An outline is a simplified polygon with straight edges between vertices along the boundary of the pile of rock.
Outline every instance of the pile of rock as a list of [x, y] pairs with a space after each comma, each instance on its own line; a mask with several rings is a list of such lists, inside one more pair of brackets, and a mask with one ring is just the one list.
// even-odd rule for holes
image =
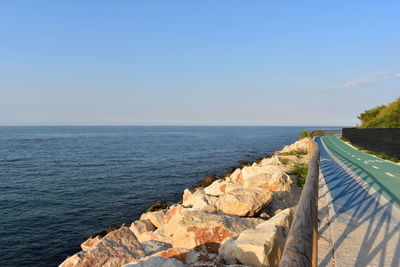
[[[282, 163], [281, 151], [277, 151], [273, 157], [264, 159], [257, 163], [237, 169], [232, 173], [219, 180], [211, 179], [205, 188], [185, 189], [182, 203], [173, 205], [165, 209], [147, 212], [141, 215], [140, 219], [133, 222], [129, 228], [125, 226], [110, 232], [103, 237], [99, 236], [91, 237], [81, 245], [82, 251], [66, 259], [60, 266], [66, 267], [71, 266], [277, 266], [281, 256], [286, 239], [292, 220], [293, 210], [298, 201], [301, 191], [286, 172], [290, 167], [290, 162]], [[285, 152], [300, 149], [304, 150], [308, 148], [309, 139], [304, 139], [284, 148]], [[307, 162], [306, 156], [295, 156], [295, 161]]]

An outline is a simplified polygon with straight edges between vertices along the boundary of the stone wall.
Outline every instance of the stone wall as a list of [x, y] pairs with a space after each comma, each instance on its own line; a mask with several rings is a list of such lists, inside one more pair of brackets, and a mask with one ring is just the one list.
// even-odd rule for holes
[[343, 128], [342, 132], [342, 136], [348, 140], [355, 145], [360, 146], [369, 150], [386, 154], [395, 157], [400, 158], [400, 128], [373, 128], [367, 129], [347, 128]]

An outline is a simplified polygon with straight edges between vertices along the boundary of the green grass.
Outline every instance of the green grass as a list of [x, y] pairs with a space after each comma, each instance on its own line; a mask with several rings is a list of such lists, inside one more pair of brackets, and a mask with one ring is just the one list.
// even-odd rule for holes
[[293, 175], [295, 175], [297, 178], [296, 184], [301, 188], [303, 188], [307, 177], [308, 169], [308, 165], [306, 164], [295, 164], [295, 165], [288, 173], [288, 174]]
[[278, 160], [284, 165], [289, 165], [291, 161], [289, 159], [281, 158]]
[[353, 144], [348, 140], [346, 138], [340, 137], [338, 138], [345, 142], [348, 142], [353, 146], [362, 152], [375, 156], [379, 158], [393, 162], [398, 163], [400, 162], [400, 159], [387, 155], [383, 153], [371, 151], [357, 145]]
[[306, 155], [309, 153], [305, 150], [301, 149], [297, 150], [295, 150], [288, 152], [280, 153], [280, 155], [285, 156], [293, 155], [298, 156], [302, 155]]

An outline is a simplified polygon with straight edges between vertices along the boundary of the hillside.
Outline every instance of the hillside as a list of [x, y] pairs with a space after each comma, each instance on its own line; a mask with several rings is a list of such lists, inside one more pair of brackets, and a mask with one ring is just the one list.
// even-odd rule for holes
[[367, 110], [357, 117], [363, 122], [359, 128], [400, 128], [400, 97], [395, 100], [395, 101], [388, 104], [389, 105], [384, 105], [380, 106]]

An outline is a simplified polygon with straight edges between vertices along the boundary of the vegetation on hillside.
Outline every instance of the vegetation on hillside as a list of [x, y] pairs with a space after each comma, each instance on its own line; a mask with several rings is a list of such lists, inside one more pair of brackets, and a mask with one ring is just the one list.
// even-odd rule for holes
[[361, 122], [361, 126], [358, 128], [400, 128], [400, 97], [393, 102], [386, 105], [379, 106], [365, 111], [357, 117]]

